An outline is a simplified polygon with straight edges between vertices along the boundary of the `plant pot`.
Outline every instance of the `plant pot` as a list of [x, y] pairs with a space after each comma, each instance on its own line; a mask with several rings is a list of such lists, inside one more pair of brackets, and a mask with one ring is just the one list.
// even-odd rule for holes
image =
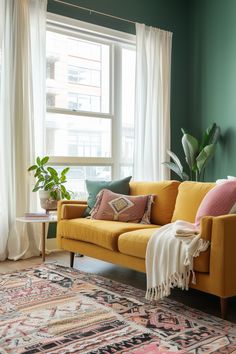
[[40, 203], [41, 207], [46, 210], [56, 210], [57, 208], [57, 200], [53, 199], [50, 195], [50, 191], [39, 190]]

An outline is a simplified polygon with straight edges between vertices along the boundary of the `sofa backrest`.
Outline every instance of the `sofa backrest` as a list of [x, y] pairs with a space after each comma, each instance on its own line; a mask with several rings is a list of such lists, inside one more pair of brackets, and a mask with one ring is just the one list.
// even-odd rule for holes
[[150, 194], [155, 195], [155, 198], [151, 213], [151, 223], [158, 225], [164, 225], [171, 222], [175, 206], [177, 194], [178, 194], [178, 188], [181, 182], [175, 181], [163, 181], [159, 182], [130, 182], [130, 195], [143, 195]]
[[215, 183], [185, 181], [180, 184], [178, 189], [178, 193], [174, 210], [173, 216], [171, 221], [173, 222], [177, 220], [182, 220], [194, 223], [198, 208], [202, 200], [209, 190], [210, 191], [215, 185]]

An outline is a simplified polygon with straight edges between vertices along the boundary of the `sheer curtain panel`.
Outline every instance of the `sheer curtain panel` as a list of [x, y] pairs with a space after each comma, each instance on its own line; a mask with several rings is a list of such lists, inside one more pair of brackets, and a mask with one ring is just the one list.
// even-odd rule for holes
[[134, 160], [134, 180], [156, 181], [169, 178], [169, 171], [161, 164], [168, 159], [166, 152], [170, 145], [170, 88], [171, 66], [172, 33], [136, 23], [136, 82], [135, 105], [135, 137]]
[[43, 153], [38, 149], [43, 147], [43, 122], [45, 115], [45, 49], [46, 27], [46, 10], [47, 4], [46, 0], [0, 0], [1, 12], [0, 11], [1, 21], [0, 33], [1, 55], [0, 128], [0, 158], [0, 178], [1, 182], [0, 197], [0, 260], [7, 258], [15, 260], [39, 254], [39, 234], [34, 226], [16, 222], [16, 216], [21, 216], [27, 211], [36, 210], [37, 201], [36, 194], [32, 192], [32, 181], [26, 169], [33, 163], [36, 155]]

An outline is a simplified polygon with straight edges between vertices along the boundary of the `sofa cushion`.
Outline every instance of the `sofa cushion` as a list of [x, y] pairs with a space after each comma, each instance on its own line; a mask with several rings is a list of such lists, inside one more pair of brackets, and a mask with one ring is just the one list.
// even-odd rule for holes
[[91, 219], [116, 221], [137, 223], [150, 224], [150, 220], [151, 206], [153, 202], [153, 196], [149, 195], [137, 196], [129, 196], [112, 192], [111, 190], [104, 189], [97, 194], [97, 199], [94, 208], [90, 211]]
[[116, 193], [118, 193], [128, 195], [130, 191], [129, 183], [132, 177], [130, 176], [119, 180], [107, 181], [87, 180], [85, 181], [86, 183], [87, 190], [88, 194], [88, 198], [87, 202], [88, 206], [85, 212], [85, 216], [88, 216], [91, 210], [94, 206], [96, 201], [96, 197], [99, 192], [103, 189], [108, 189]]
[[151, 223], [158, 225], [164, 225], [170, 222], [173, 214], [174, 209], [179, 186], [180, 182], [176, 181], [162, 181], [160, 182], [130, 182], [130, 195], [145, 195], [150, 194], [155, 195], [155, 199], [151, 211]]
[[58, 229], [57, 234], [64, 238], [83, 241], [98, 245], [107, 249], [112, 250], [117, 250], [118, 246], [117, 244], [119, 235], [126, 232], [138, 229], [145, 228], [152, 228], [156, 225], [146, 225], [142, 224], [128, 223], [112, 221], [94, 220], [83, 218], [79, 218], [77, 219], [65, 220], [61, 220], [58, 224]]
[[231, 180], [217, 185], [205, 195], [198, 209], [195, 221], [196, 225], [199, 225], [202, 217], [207, 216], [218, 216], [230, 213], [235, 204], [236, 200], [236, 181]]
[[118, 243], [118, 249], [121, 253], [145, 259], [146, 250], [147, 244], [150, 238], [157, 228], [157, 227], [153, 229], [134, 230], [136, 231], [127, 232], [119, 236]]
[[178, 220], [182, 220], [194, 223], [198, 208], [201, 202], [205, 196], [215, 185], [215, 183], [194, 182], [186, 181], [180, 184], [178, 193], [174, 210], [173, 216], [171, 221], [173, 222]]
[[[149, 240], [152, 235], [160, 226], [153, 229], [148, 229], [138, 230], [127, 232], [119, 236], [118, 243], [118, 249], [120, 253], [127, 255], [134, 256], [140, 258], [145, 259], [147, 245]], [[194, 258], [194, 271], [201, 272], [205, 273], [209, 272], [210, 247], [207, 251], [201, 253], [198, 257]], [[211, 232], [211, 219], [210, 222], [205, 222], [203, 229], [203, 238], [209, 240]], [[209, 220], [204, 220], [207, 221]]]

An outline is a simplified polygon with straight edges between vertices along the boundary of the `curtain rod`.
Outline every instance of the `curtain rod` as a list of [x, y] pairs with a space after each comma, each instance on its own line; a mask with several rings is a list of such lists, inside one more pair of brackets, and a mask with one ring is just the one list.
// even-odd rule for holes
[[134, 24], [137, 22], [134, 22], [134, 21], [122, 18], [109, 14], [101, 12], [91, 9], [70, 3], [64, 2], [66, 1], [58, 0], [52, 0], [52, 1], [63, 4], [64, 5], [74, 7], [82, 10], [87, 11], [91, 14], [93, 13], [104, 16], [109, 17], [114, 19], [119, 20], [130, 23]]

